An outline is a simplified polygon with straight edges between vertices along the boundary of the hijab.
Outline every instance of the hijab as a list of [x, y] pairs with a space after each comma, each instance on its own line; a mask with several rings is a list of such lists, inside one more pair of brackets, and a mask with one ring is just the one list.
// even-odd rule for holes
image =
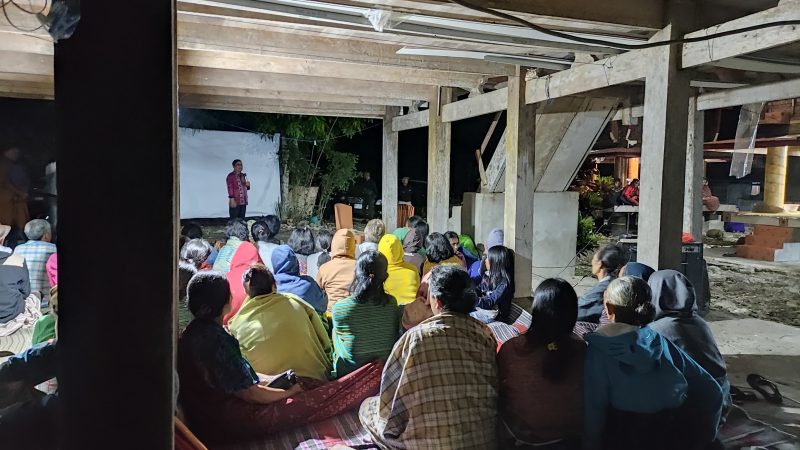
[[274, 276], [276, 283], [278, 293], [290, 293], [295, 295], [309, 304], [319, 312], [324, 312], [327, 307], [327, 300], [322, 290], [313, 278], [300, 274], [300, 267], [298, 259], [294, 251], [287, 245], [279, 245], [272, 252], [271, 258], [274, 269]]
[[644, 264], [636, 262], [628, 262], [624, 267], [624, 276], [631, 276], [640, 278], [646, 281], [648, 281], [650, 277], [655, 271], [653, 268]]
[[708, 324], [698, 315], [694, 288], [689, 280], [681, 273], [673, 270], [664, 270], [653, 273], [650, 277], [648, 283], [652, 291], [652, 301], [656, 310], [656, 318], [649, 326], [663, 336], [682, 349], [715, 378], [725, 377], [726, 373], [726, 367], [724, 359], [720, 353]]
[[403, 242], [403, 249], [405, 253], [410, 254], [414, 254], [418, 252], [422, 246], [422, 240], [420, 235], [417, 231], [413, 229], [409, 229], [408, 232], [402, 240]]

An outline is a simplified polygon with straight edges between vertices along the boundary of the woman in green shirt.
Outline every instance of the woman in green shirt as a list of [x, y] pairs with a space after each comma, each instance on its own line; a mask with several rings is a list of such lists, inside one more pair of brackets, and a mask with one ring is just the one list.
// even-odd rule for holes
[[399, 336], [400, 314], [396, 299], [385, 292], [384, 283], [388, 277], [387, 273], [388, 263], [386, 257], [376, 251], [370, 250], [361, 254], [357, 261], [355, 278], [351, 288], [351, 295], [347, 298], [336, 302], [332, 308], [333, 378], [339, 378], [374, 360], [386, 360]]

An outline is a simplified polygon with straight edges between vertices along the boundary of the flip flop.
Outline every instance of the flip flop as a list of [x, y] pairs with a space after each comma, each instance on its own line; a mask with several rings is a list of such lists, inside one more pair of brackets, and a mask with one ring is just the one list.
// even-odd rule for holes
[[758, 392], [769, 402], [775, 404], [782, 404], [783, 398], [777, 386], [772, 382], [757, 374], [749, 374], [746, 379], [749, 385]]
[[730, 389], [731, 398], [735, 404], [739, 405], [747, 401], [756, 401], [757, 399], [756, 395], [750, 391], [744, 391], [739, 388], [735, 386], [731, 386]]

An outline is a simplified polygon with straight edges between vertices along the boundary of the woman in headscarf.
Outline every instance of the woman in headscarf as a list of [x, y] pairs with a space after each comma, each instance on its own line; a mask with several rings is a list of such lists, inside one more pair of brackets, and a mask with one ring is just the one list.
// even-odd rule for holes
[[409, 263], [404, 260], [404, 252], [400, 240], [395, 236], [391, 234], [387, 234], [382, 237], [379, 244], [379, 252], [385, 256], [388, 262], [388, 277], [385, 282], [384, 286], [388, 294], [394, 297], [399, 305], [404, 305], [414, 301], [420, 282], [420, 278], [418, 268]]
[[467, 267], [471, 267], [474, 263], [479, 261], [481, 259], [479, 251], [475, 245], [473, 239], [469, 236], [462, 233], [459, 237], [459, 248], [465, 258]]
[[418, 273], [421, 273], [423, 265], [424, 265], [426, 258], [419, 253], [423, 243], [422, 238], [419, 232], [413, 228], [408, 231], [402, 239], [404, 255], [404, 260], [417, 268]]
[[641, 278], [646, 281], [648, 281], [650, 277], [655, 271], [654, 269], [647, 265], [641, 263], [635, 262], [629, 262], [621, 268], [619, 273], [619, 277], [626, 276], [632, 276], [636, 277]]
[[277, 287], [277, 292], [283, 294], [289, 293], [295, 295], [309, 304], [319, 313], [325, 313], [327, 306], [327, 300], [324, 293], [314, 279], [305, 275], [300, 275], [300, 268], [297, 256], [291, 248], [287, 245], [281, 245], [272, 250], [272, 264], [274, 268], [274, 276]]
[[496, 449], [497, 389], [496, 342], [488, 327], [469, 316], [477, 297], [467, 273], [463, 270], [452, 266], [439, 266], [432, 270], [430, 293], [434, 316], [405, 333], [395, 345], [385, 365], [379, 396], [367, 399], [362, 405], [359, 414], [361, 422], [381, 449]]
[[352, 283], [354, 278], [356, 262], [355, 257], [355, 239], [353, 233], [348, 229], [341, 229], [336, 232], [333, 237], [331, 247], [331, 260], [320, 267], [317, 278], [317, 281], [319, 285], [327, 295], [328, 303], [327, 310], [330, 311], [334, 303], [349, 296]]
[[730, 391], [730, 385], [727, 376], [725, 361], [718, 348], [711, 330], [706, 322], [697, 313], [695, 291], [690, 281], [682, 274], [673, 270], [656, 271], [650, 278], [648, 283], [652, 291], [652, 298], [656, 311], [655, 319], [650, 327], [682, 349], [715, 378], [722, 389], [726, 400]]
[[249, 241], [243, 241], [236, 249], [230, 262], [229, 270], [226, 275], [231, 287], [232, 298], [231, 303], [231, 310], [225, 317], [226, 324], [240, 309], [247, 295], [242, 284], [242, 278], [245, 272], [254, 264], [263, 264], [256, 246]]

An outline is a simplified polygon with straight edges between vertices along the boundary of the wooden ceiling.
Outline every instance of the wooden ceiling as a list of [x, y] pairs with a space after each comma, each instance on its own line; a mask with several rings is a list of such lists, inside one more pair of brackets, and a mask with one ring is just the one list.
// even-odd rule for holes
[[[179, 100], [185, 107], [370, 117], [381, 117], [384, 106], [409, 106], [428, 99], [431, 86], [452, 86], [474, 94], [512, 74], [516, 64], [553, 70], [568, 68], [577, 62], [597, 60], [623, 52], [610, 46], [588, 45], [557, 38], [442, 0], [339, 0], [321, 1], [299, 0], [178, 0], [178, 70]], [[480, 4], [513, 12], [530, 21], [549, 28], [625, 43], [645, 42], [663, 26], [664, 4], [663, 0], [618, 0], [611, 2], [583, 0], [489, 0]], [[6, 8], [14, 27], [0, 14], [0, 96], [46, 99], [53, 99], [53, 41], [34, 17], [8, 4]], [[750, 12], [730, 5], [724, 9], [725, 20]], [[389, 14], [382, 32], [366, 16]], [[758, 7], [773, 7], [775, 2], [760, 1]], [[113, 36], [109, 39], [136, 39], [136, 36]], [[781, 59], [781, 54], [773, 50], [772, 58]]]

